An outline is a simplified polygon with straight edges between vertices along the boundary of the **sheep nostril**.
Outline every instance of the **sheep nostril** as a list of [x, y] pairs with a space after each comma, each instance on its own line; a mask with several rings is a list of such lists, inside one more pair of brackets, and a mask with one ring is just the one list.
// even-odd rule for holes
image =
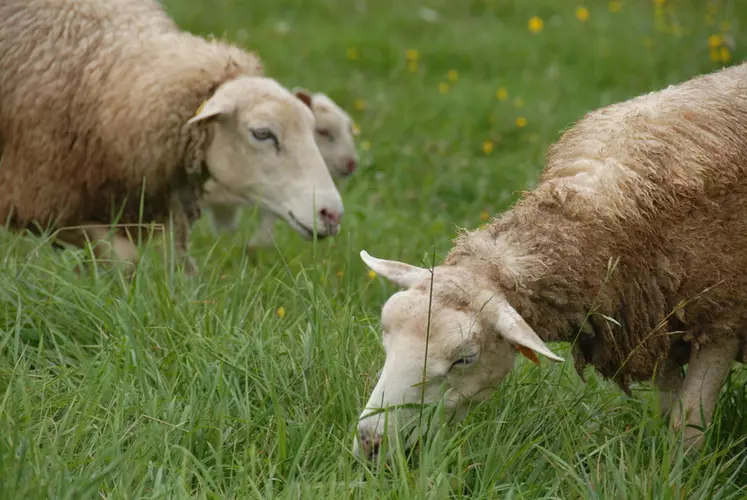
[[337, 213], [331, 210], [325, 209], [327, 208], [322, 208], [319, 212], [320, 216], [324, 222], [332, 224], [339, 224], [341, 216]]
[[354, 172], [356, 170], [357, 166], [357, 162], [353, 159], [349, 159], [346, 166], [347, 166], [347, 172], [350, 174]]

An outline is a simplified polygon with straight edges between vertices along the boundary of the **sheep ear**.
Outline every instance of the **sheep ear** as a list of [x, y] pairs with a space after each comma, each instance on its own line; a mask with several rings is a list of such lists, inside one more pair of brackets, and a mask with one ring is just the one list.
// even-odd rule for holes
[[430, 275], [430, 270], [410, 265], [402, 262], [379, 259], [371, 256], [364, 249], [359, 253], [362, 259], [370, 269], [388, 279], [399, 286], [404, 288], [408, 288]]
[[234, 101], [220, 95], [213, 95], [212, 97], [202, 103], [198, 108], [193, 117], [188, 120], [186, 125], [190, 125], [197, 122], [215, 118], [226, 117], [234, 113], [237, 108]]
[[479, 307], [482, 307], [483, 313], [487, 319], [506, 340], [515, 346], [520, 353], [538, 365], [538, 360], [535, 353], [541, 354], [554, 361], [563, 363], [564, 359], [554, 354], [514, 308], [500, 295], [485, 293], [482, 298], [486, 298]]
[[293, 94], [303, 102], [311, 109], [312, 107], [312, 102], [313, 98], [311, 92], [304, 88], [299, 87], [295, 87], [292, 91]]

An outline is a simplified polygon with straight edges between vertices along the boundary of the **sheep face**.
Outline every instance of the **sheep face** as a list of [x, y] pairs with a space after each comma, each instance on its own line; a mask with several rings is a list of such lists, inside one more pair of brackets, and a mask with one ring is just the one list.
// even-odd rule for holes
[[[355, 455], [371, 458], [377, 455], [385, 437], [391, 442], [398, 430], [410, 433], [404, 444], [409, 448], [416, 439], [418, 409], [411, 406], [422, 403], [437, 403], [442, 399], [447, 414], [463, 415], [468, 404], [486, 399], [512, 368], [517, 350], [534, 359], [540, 353], [556, 361], [563, 360], [551, 352], [500, 293], [490, 289], [490, 282], [460, 267], [437, 267], [431, 271], [399, 262], [375, 259], [362, 250], [361, 257], [371, 269], [407, 290], [394, 294], [382, 308], [381, 321], [386, 358], [379, 379], [359, 420], [358, 435], [353, 446]], [[381, 411], [393, 405], [410, 405], [387, 413]]]
[[307, 89], [296, 88], [292, 91], [299, 99], [310, 107], [314, 115], [316, 125], [315, 132], [316, 142], [330, 172], [333, 177], [346, 177], [354, 173], [357, 168], [359, 160], [354, 138], [353, 122], [349, 115], [325, 94], [321, 93], [311, 94]]
[[273, 80], [262, 77], [243, 77], [224, 83], [187, 123], [206, 122], [212, 129], [212, 139], [206, 150], [206, 163], [213, 182], [206, 185], [208, 193], [218, 185], [240, 204], [259, 204], [268, 211], [283, 219], [305, 238], [312, 238], [315, 229], [320, 238], [338, 233], [343, 212], [343, 204], [314, 138], [315, 121], [312, 112], [290, 92]]

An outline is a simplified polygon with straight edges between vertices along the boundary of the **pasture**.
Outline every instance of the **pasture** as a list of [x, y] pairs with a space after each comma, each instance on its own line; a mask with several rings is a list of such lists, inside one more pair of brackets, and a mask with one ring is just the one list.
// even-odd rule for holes
[[[269, 75], [287, 86], [326, 92], [352, 115], [360, 129], [361, 170], [339, 184], [346, 210], [339, 236], [312, 244], [279, 223], [276, 247], [248, 256], [243, 246], [256, 224], [251, 210], [245, 211], [238, 234], [216, 238], [203, 217], [192, 238], [192, 252], [200, 266], [199, 277], [185, 279], [155, 252], [147, 253], [132, 283], [109, 270], [77, 274], [73, 268], [90, 257], [83, 251], [56, 252], [38, 239], [0, 234], [0, 498], [213, 498], [581, 498], [734, 499], [747, 497], [747, 369], [735, 365], [722, 396], [704, 451], [685, 457], [681, 443], [669, 435], [647, 384], [634, 385], [632, 399], [588, 369], [584, 384], [569, 361], [559, 366], [517, 358], [517, 367], [491, 399], [473, 408], [465, 420], [431, 434], [412, 463], [400, 452], [385, 468], [357, 462], [351, 452], [356, 421], [384, 360], [377, 323], [381, 305], [396, 288], [368, 271], [357, 254], [363, 248], [375, 256], [429, 265], [446, 253], [458, 228], [476, 228], [536, 184], [548, 145], [585, 112], [740, 61], [747, 56], [747, 4], [742, 0], [314, 0], [162, 0], [182, 29], [225, 37], [258, 51]], [[552, 345], [555, 352], [569, 359], [568, 346]]]

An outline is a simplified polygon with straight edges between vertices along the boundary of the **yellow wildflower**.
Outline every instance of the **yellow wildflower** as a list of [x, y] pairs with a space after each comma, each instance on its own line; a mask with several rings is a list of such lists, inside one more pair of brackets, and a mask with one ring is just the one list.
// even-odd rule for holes
[[729, 50], [727, 46], [722, 46], [719, 51], [720, 55], [720, 62], [724, 63], [724, 64], [728, 63], [731, 59], [731, 55]]
[[352, 133], [354, 136], [358, 136], [360, 133], [360, 128], [357, 123], [353, 122], [352, 127]]
[[419, 58], [419, 52], [415, 49], [408, 49], [406, 52], [406, 59], [409, 61], [417, 61]]
[[354, 105], [355, 109], [361, 111], [365, 109], [366, 107], [366, 103], [363, 99], [359, 98], [354, 102]]
[[521, 116], [520, 116], [516, 118], [515, 122], [517, 127], [522, 128], [524, 128], [527, 124], [527, 120], [525, 117]]
[[458, 80], [458, 74], [457, 70], [453, 69], [450, 69], [447, 74], [448, 81], [455, 82]]
[[653, 2], [657, 5], [662, 5], [666, 3], [666, 0], [656, 0]]
[[276, 310], [276, 314], [279, 318], [283, 318], [286, 312], [283, 306], [281, 306]]
[[440, 92], [443, 94], [447, 93], [449, 90], [449, 86], [448, 84], [444, 82], [440, 82], [438, 86]]
[[722, 35], [718, 34], [713, 34], [708, 37], [708, 44], [709, 48], [717, 48], [722, 45], [723, 41]]
[[409, 60], [407, 66], [408, 67], [408, 71], [413, 72], [417, 72], [419, 65], [418, 61], [416, 60]]
[[338, 271], [336, 274], [336, 275], [338, 279], [342, 279], [343, 277], [343, 273], [342, 271]]
[[520, 108], [524, 107], [524, 100], [520, 97], [516, 97], [513, 102], [513, 103], [515, 107], [520, 109]]
[[576, 10], [576, 18], [580, 21], [584, 22], [588, 20], [590, 15], [588, 9], [584, 7], [578, 7]]
[[487, 221], [489, 218], [489, 213], [485, 210], [483, 210], [480, 215], [480, 220], [483, 221]]
[[709, 51], [709, 55], [712, 62], [716, 63], [720, 62], [721, 58], [721, 56], [720, 51], [716, 48], [710, 48]]
[[370, 279], [374, 279], [376, 277], [376, 273], [372, 270], [369, 270], [368, 273], [368, 275]]
[[622, 2], [618, 0], [611, 0], [608, 5], [610, 12], [611, 12], [615, 13], [620, 11], [622, 6]]
[[487, 140], [483, 142], [482, 146], [482, 150], [485, 155], [486, 155], [490, 154], [493, 150], [493, 142], [489, 140]]
[[508, 97], [508, 93], [506, 89], [501, 87], [502, 88], [497, 89], [496, 94], [496, 98], [501, 101], [505, 101]]
[[347, 49], [347, 58], [350, 60], [357, 60], [359, 57], [359, 53], [357, 49], [352, 47]]
[[529, 19], [528, 23], [528, 27], [529, 31], [533, 33], [537, 33], [543, 29], [543, 20], [537, 16], [534, 16]]
[[371, 143], [368, 141], [362, 141], [361, 145], [361, 149], [364, 151], [366, 151], [370, 150], [371, 146]]

